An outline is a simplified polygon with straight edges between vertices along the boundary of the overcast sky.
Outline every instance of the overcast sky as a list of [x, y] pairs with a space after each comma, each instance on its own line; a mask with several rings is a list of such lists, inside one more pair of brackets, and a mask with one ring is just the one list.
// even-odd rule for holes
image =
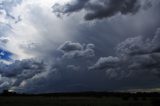
[[104, 91], [121, 90], [144, 89], [156, 89], [160, 87], [160, 17], [160, 0], [0, 0], [0, 91], [6, 89], [13, 90], [17, 92], [34, 93], [59, 92], [88, 91]]

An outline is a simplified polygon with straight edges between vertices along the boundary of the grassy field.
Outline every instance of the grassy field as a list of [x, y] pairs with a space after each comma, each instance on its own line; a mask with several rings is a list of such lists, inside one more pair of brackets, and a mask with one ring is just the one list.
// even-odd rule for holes
[[159, 98], [147, 97], [132, 97], [127, 98], [115, 97], [77, 97], [71, 97], [67, 96], [63, 97], [45, 96], [0, 96], [0, 106], [160, 106], [159, 101], [160, 103]]

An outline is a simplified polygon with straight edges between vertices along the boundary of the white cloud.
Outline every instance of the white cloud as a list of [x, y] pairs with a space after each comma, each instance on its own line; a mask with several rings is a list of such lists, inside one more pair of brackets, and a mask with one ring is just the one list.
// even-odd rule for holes
[[[58, 43], [61, 43], [67, 39], [69, 39], [69, 36], [65, 36], [67, 35], [67, 28], [65, 24], [66, 24], [63, 20], [59, 19], [53, 14], [52, 15], [52, 10], [51, 8], [53, 4], [58, 2], [62, 4], [68, 1], [69, 0], [60, 0], [62, 1], [56, 0], [34, 0], [36, 1], [30, 0], [25, 0], [19, 5], [15, 5], [10, 12], [13, 16], [18, 18], [14, 20], [13, 20], [6, 18], [4, 13], [1, 12], [2, 16], [0, 18], [3, 23], [9, 24], [12, 27], [5, 30], [8, 30], [4, 33], [6, 34], [5, 39], [8, 39], [8, 43], [4, 45], [3, 46], [8, 50], [15, 54], [14, 59], [18, 59], [18, 60], [31, 58], [44, 55], [45, 53], [47, 56], [47, 52], [53, 51], [56, 47]], [[0, 33], [4, 34], [3, 30], [1, 30]], [[19, 20], [18, 17], [20, 17], [20, 22], [16, 23]], [[31, 50], [30, 46], [31, 47], [35, 48]], [[31, 46], [33, 45], [31, 44], [36, 44], [36, 47], [35, 45]]]

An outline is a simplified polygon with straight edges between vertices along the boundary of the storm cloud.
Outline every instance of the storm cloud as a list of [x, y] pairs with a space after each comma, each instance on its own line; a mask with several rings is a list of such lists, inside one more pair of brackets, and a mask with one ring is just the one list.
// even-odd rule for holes
[[[86, 74], [88, 67], [89, 66], [93, 63], [92, 60], [95, 56], [94, 49], [95, 46], [92, 44], [85, 44], [75, 43], [70, 41], [66, 41], [64, 44], [60, 45], [57, 49], [57, 53], [59, 53], [59, 56], [55, 57], [53, 56], [54, 60], [53, 58], [54, 63], [51, 63], [46, 60], [42, 60], [30, 59], [19, 61], [15, 61], [14, 63], [7, 65], [3, 63], [1, 63], [0, 68], [0, 73], [2, 78], [4, 79], [4, 78], [8, 79], [8, 82], [5, 82], [5, 81], [1, 79], [2, 83], [1, 84], [1, 90], [5, 89], [6, 88], [10, 89], [15, 90], [18, 92], [26, 92], [30, 93], [35, 92], [35, 93], [46, 92], [67, 91], [70, 89], [74, 90], [78, 90], [76, 88], [78, 83], [82, 84], [86, 81], [82, 78], [87, 78], [88, 74]], [[9, 85], [4, 85], [6, 83]], [[52, 82], [53, 83], [48, 83], [48, 82]], [[85, 83], [84, 86], [86, 86]]]
[[[0, 3], [0, 91], [7, 89], [12, 90], [17, 92], [34, 93], [63, 92], [86, 91], [102, 91], [125, 90], [137, 88], [140, 89], [156, 88], [160, 87], [159, 80], [160, 82], [160, 40], [159, 1], [155, 0], [77, 0], [53, 0], [45, 0], [45, 4], [43, 0], [26, 0], [22, 2], [21, 0], [1, 0]], [[100, 20], [98, 21], [85, 21], [80, 17], [83, 16], [85, 20]], [[4, 63], [4, 59], [8, 61]], [[58, 18], [64, 16], [63, 18]]]
[[[96, 56], [94, 48], [97, 47], [93, 44], [84, 44], [76, 43], [71, 41], [67, 41], [60, 45], [56, 50], [58, 54], [55, 58], [53, 55], [54, 63], [50, 63], [45, 60], [42, 61], [33, 59], [29, 60], [17, 61], [14, 63], [9, 65], [1, 64], [0, 68], [1, 78], [1, 89], [7, 88], [14, 90], [18, 92], [38, 93], [45, 92], [60, 92], [75, 91], [98, 90], [109, 89], [113, 90], [137, 88], [142, 88], [146, 87], [148, 88], [152, 87], [157, 86], [157, 83], [160, 79], [160, 70], [159, 72], [160, 67], [159, 63], [160, 54], [158, 50], [159, 46], [159, 37], [160, 35], [158, 28], [155, 34], [152, 38], [147, 38], [144, 36], [139, 36], [127, 39], [121, 43], [117, 45], [116, 50], [117, 56], [100, 57], [95, 63], [95, 56]], [[131, 84], [132, 81], [135, 84]], [[122, 86], [118, 89], [116, 88]], [[112, 85], [109, 84], [112, 83]]]
[[160, 59], [159, 42], [160, 33], [159, 32], [160, 30], [158, 29], [153, 37], [154, 38], [145, 38], [142, 36], [138, 36], [133, 38], [129, 38], [125, 40], [125, 41], [121, 43], [116, 47], [117, 57], [102, 57], [98, 60], [96, 64], [91, 67], [90, 66], [90, 70], [105, 70], [108, 77], [117, 79], [118, 78], [122, 79], [125, 78], [132, 78], [136, 79], [137, 78], [142, 80], [146, 79], [155, 78], [157, 77], [159, 80], [160, 70], [159, 72], [160, 67], [159, 62]]
[[90, 20], [99, 19], [108, 18], [114, 16], [119, 13], [123, 14], [124, 15], [129, 14], [133, 14], [137, 13], [140, 9], [144, 7], [147, 8], [151, 6], [151, 4], [148, 0], [145, 4], [143, 1], [143, 3], [139, 0], [106, 0], [73, 0], [71, 2], [64, 5], [61, 5], [57, 4], [52, 7], [53, 8], [53, 12], [60, 16], [64, 14], [68, 14], [80, 11], [81, 10], [85, 10], [86, 12], [85, 17], [84, 15], [85, 20]]
[[66, 41], [65, 43], [58, 48], [58, 50], [62, 51], [64, 53], [64, 57], [70, 57], [74, 58], [79, 57], [87, 57], [85, 58], [89, 57], [87, 58], [91, 57], [94, 57], [95, 56], [95, 52], [94, 51], [95, 45], [93, 44], [82, 45], [79, 43], [73, 43], [69, 41]]

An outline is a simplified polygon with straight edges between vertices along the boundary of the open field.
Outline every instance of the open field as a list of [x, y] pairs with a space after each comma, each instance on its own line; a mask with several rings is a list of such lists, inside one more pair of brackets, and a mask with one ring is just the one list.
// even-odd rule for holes
[[17, 95], [19, 96], [15, 95], [17, 96], [0, 96], [0, 106], [160, 106], [160, 97], [154, 96], [155, 95], [146, 97], [145, 95], [137, 96], [138, 95], [128, 96], [124, 95], [118, 96], [116, 98], [115, 94], [114, 96], [78, 96], [80, 95], [74, 96], [76, 95], [72, 96], [66, 95], [65, 96], [59, 95], [61, 96], [41, 95], [27, 96]]
[[137, 101], [133, 100], [125, 101], [119, 98], [95, 98], [87, 97], [89, 98], [75, 97], [63, 97], [59, 98], [49, 97], [1, 97], [0, 100], [0, 105], [3, 106], [152, 106], [151, 103], [152, 102], [148, 100], [146, 101], [141, 100]]

